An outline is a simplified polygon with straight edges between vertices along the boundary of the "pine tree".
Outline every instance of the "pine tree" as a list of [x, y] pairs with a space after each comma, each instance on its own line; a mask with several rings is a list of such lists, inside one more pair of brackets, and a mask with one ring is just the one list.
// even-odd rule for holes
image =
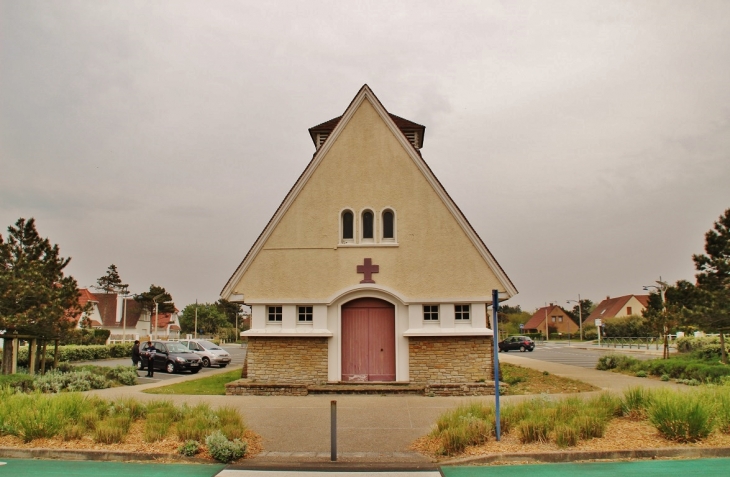
[[106, 274], [98, 279], [96, 289], [102, 290], [106, 293], [126, 293], [129, 284], [123, 284], [118, 272], [116, 265], [112, 264], [108, 268]]
[[155, 312], [155, 303], [159, 303], [159, 313], [173, 313], [175, 310], [175, 306], [172, 302], [172, 297], [164, 288], [153, 284], [148, 291], [134, 296], [134, 299], [145, 309], [152, 314]]
[[696, 277], [698, 297], [695, 311], [700, 317], [700, 323], [707, 331], [718, 331], [720, 335], [723, 362], [727, 363], [727, 356], [725, 351], [724, 334], [730, 327], [730, 208], [714, 224], [714, 229], [709, 230], [705, 235], [705, 254], [693, 256], [697, 272]]
[[48, 239], [41, 238], [36, 229], [34, 218], [27, 220], [20, 218], [14, 226], [8, 227], [7, 241], [0, 234], [0, 329], [15, 330], [20, 334], [30, 334], [43, 337], [56, 336], [73, 325], [71, 318], [84, 311], [78, 301], [79, 292], [76, 280], [70, 276], [64, 276], [63, 271], [71, 259], [60, 257], [58, 245], [52, 245]]

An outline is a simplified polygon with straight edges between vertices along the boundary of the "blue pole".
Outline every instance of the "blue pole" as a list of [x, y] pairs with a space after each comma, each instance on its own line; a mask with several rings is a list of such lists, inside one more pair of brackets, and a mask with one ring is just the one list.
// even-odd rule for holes
[[500, 413], [500, 400], [499, 377], [499, 361], [498, 354], [499, 350], [498, 345], [499, 340], [498, 335], [498, 309], [499, 305], [498, 296], [498, 290], [492, 290], [492, 300], [493, 316], [492, 320], [493, 330], [493, 338], [494, 342], [493, 346], [494, 358], [494, 371], [495, 393], [495, 414], [496, 436], [496, 440], [500, 441], [501, 432]]

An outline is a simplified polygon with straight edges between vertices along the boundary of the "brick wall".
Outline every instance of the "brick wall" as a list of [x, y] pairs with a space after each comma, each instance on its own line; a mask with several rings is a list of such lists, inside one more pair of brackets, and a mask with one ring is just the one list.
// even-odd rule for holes
[[249, 381], [262, 382], [309, 384], [319, 384], [327, 381], [328, 373], [328, 351], [327, 338], [267, 338], [249, 337], [247, 355], [247, 376]]
[[474, 383], [482, 380], [493, 381], [493, 354], [492, 337], [409, 337], [409, 362], [410, 382], [415, 383], [441, 384], [464, 383]]

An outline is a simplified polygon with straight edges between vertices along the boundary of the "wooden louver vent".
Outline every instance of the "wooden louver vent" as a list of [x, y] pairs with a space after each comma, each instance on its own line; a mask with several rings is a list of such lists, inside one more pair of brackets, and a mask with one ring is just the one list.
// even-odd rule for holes
[[419, 148], [418, 143], [418, 134], [416, 130], [406, 130], [405, 129], [404, 134], [410, 143], [417, 149]]
[[318, 133], [318, 140], [317, 149], [319, 149], [324, 143], [328, 137], [330, 133], [328, 132]]

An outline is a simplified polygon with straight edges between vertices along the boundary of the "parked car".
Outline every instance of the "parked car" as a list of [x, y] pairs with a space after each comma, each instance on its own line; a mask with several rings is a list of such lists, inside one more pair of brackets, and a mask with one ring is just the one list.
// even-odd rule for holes
[[535, 343], [531, 338], [524, 336], [512, 336], [498, 343], [499, 351], [507, 352], [511, 350], [518, 350], [522, 352], [528, 351], [531, 352], [535, 349]]
[[208, 367], [215, 364], [221, 368], [225, 368], [231, 362], [231, 358], [230, 354], [214, 343], [204, 340], [192, 339], [194, 340], [181, 340], [180, 343], [196, 354], [200, 356], [204, 367]]
[[[202, 361], [199, 356], [191, 351], [185, 346], [178, 342], [170, 341], [166, 342], [158, 341], [153, 341], [152, 344], [156, 350], [155, 356], [152, 364], [155, 370], [163, 370], [169, 373], [179, 372], [187, 370], [194, 374], [199, 372], [202, 366]], [[141, 359], [138, 365], [138, 369], [143, 369], [149, 366], [149, 357], [148, 344], [144, 343], [140, 349], [140, 355]]]

